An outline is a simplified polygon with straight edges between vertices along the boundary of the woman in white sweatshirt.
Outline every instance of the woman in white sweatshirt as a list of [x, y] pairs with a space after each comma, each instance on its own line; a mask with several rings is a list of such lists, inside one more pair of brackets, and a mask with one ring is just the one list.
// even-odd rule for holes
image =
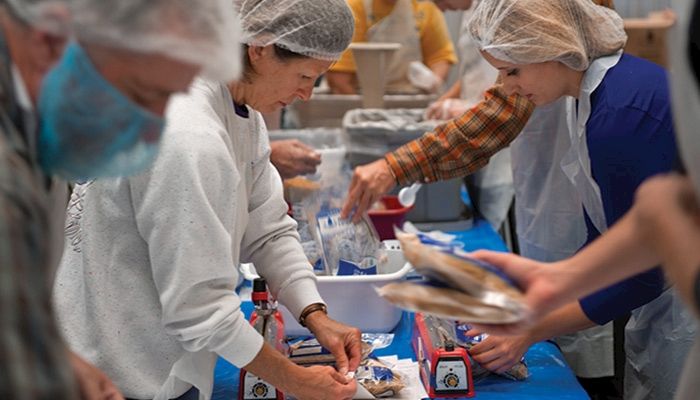
[[[187, 94], [172, 100], [167, 113], [167, 125], [159, 155], [151, 170], [136, 177], [95, 181], [76, 186], [72, 197], [67, 224], [68, 243], [55, 286], [55, 304], [65, 337], [75, 351], [105, 371], [127, 397], [141, 399], [210, 398], [215, 360], [219, 355], [300, 399], [351, 399], [357, 384], [344, 376], [358, 366], [360, 359], [359, 331], [328, 319], [315, 283], [315, 277], [299, 243], [294, 222], [287, 216], [280, 177], [269, 161], [269, 143], [261, 113], [275, 110], [297, 99], [309, 99], [313, 84], [351, 42], [354, 19], [344, 0], [237, 0], [243, 26], [246, 69], [241, 81], [230, 85], [198, 80]], [[238, 278], [237, 264], [251, 261], [266, 279], [273, 295], [297, 317], [305, 314], [305, 323], [323, 345], [336, 354], [338, 371], [330, 367], [299, 368], [265, 343], [244, 317], [235, 288]]]

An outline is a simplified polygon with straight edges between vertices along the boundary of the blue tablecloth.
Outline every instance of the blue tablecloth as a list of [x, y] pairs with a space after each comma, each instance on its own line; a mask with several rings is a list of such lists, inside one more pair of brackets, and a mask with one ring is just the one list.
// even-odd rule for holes
[[[581, 387], [556, 346], [550, 343], [544, 342], [533, 346], [525, 356], [531, 375], [526, 381], [518, 382], [495, 376], [491, 376], [475, 384], [476, 398], [481, 399], [588, 399], [587, 394]], [[469, 231], [453, 232], [465, 245], [465, 250], [487, 249], [504, 251], [508, 250], [498, 235], [484, 220], [478, 220]], [[220, 358], [216, 366], [213, 400], [236, 400], [238, 393], [239, 369]], [[413, 326], [413, 314], [405, 311], [399, 324], [394, 331], [395, 337], [391, 346], [374, 352], [377, 356], [396, 355], [400, 358], [415, 358], [410, 342]], [[252, 304], [244, 301], [242, 308], [245, 314], [249, 315], [252, 310]]]

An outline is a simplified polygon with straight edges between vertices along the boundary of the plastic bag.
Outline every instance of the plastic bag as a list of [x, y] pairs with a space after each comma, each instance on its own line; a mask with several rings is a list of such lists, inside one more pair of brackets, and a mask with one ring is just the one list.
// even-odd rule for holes
[[361, 364], [355, 373], [355, 380], [361, 385], [371, 394], [376, 398], [395, 397], [405, 386], [402, 377], [388, 366], [382, 362], [373, 358], [369, 358]]
[[[374, 227], [367, 215], [363, 215], [359, 223], [353, 223], [349, 220], [340, 218], [340, 210], [348, 190], [351, 171], [336, 175], [325, 175], [320, 182], [321, 188], [313, 194], [302, 201], [301, 206], [306, 214], [309, 230], [315, 238], [317, 245], [321, 250], [323, 262], [323, 272], [327, 275], [370, 275], [377, 274], [377, 269], [380, 264], [386, 263], [387, 259], [384, 248]], [[322, 268], [318, 267], [317, 272]]]
[[441, 91], [442, 85], [442, 81], [433, 71], [420, 61], [413, 61], [409, 63], [408, 78], [412, 85], [429, 93], [437, 93]]
[[278, 130], [269, 132], [271, 140], [283, 140], [296, 139], [312, 147], [321, 154], [321, 162], [315, 174], [284, 180], [284, 198], [290, 205], [290, 214], [297, 223], [297, 228], [304, 253], [318, 275], [326, 275], [326, 270], [323, 258], [323, 250], [315, 232], [316, 224], [310, 224], [309, 216], [305, 208], [311, 204], [311, 200], [305, 204], [304, 201], [313, 196], [325, 186], [332, 185], [333, 179], [342, 174], [345, 154], [345, 148], [342, 142], [342, 138], [340, 129], [319, 128], [321, 129], [287, 130]]
[[[327, 349], [323, 348], [317, 340], [313, 337], [299, 337], [292, 340], [288, 340], [290, 360], [299, 365], [331, 365], [335, 364], [335, 357]], [[361, 338], [362, 350], [362, 360], [366, 360], [374, 350], [376, 350], [387, 347], [393, 342], [394, 334], [363, 334]]]
[[406, 258], [425, 279], [424, 281], [393, 283], [378, 289], [378, 293], [390, 302], [408, 310], [426, 313], [441, 317], [477, 323], [512, 323], [522, 320], [526, 313], [522, 293], [513, 282], [495, 267], [471, 258], [460, 248], [443, 243], [439, 243], [425, 236], [397, 231], [396, 235]]

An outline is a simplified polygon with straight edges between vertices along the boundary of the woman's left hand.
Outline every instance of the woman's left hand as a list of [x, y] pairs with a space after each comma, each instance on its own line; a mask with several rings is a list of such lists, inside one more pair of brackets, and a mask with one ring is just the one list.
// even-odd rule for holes
[[[488, 370], [497, 373], [503, 373], [519, 362], [532, 343], [525, 334], [520, 336], [489, 336], [484, 340], [471, 348], [469, 352], [473, 359]], [[466, 333], [471, 336], [480, 334], [481, 333], [473, 330]]]
[[355, 372], [361, 361], [361, 333], [359, 329], [351, 327], [331, 319], [324, 312], [316, 312], [309, 315], [305, 321], [308, 328], [315, 336], [319, 343], [333, 354], [336, 360], [336, 367], [339, 372], [344, 375], [350, 372]]
[[283, 179], [290, 179], [300, 175], [311, 174], [315, 173], [317, 168], [321, 161], [321, 155], [310, 147], [295, 139], [283, 140], [273, 141], [270, 143], [271, 149], [270, 160], [280, 174]]

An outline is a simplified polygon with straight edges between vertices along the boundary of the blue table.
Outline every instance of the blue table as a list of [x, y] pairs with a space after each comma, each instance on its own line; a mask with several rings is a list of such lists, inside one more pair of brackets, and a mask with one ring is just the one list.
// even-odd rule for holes
[[[476, 399], [538, 399], [567, 399], [576, 400], [589, 398], [581, 387], [556, 346], [546, 341], [533, 346], [525, 356], [531, 375], [526, 381], [517, 382], [496, 376], [491, 376], [475, 383]], [[465, 244], [465, 250], [487, 249], [504, 251], [508, 250], [498, 235], [484, 220], [477, 220], [471, 230], [452, 233], [457, 235], [459, 240]], [[391, 346], [374, 352], [376, 356], [397, 355], [400, 359], [407, 358], [415, 359], [410, 343], [413, 326], [413, 314], [405, 312], [394, 331], [395, 337]], [[237, 398], [238, 392], [239, 369], [220, 358], [215, 371], [215, 382], [213, 400], [232, 400]], [[242, 307], [245, 314], [249, 315], [252, 310], [252, 302], [243, 302]]]

